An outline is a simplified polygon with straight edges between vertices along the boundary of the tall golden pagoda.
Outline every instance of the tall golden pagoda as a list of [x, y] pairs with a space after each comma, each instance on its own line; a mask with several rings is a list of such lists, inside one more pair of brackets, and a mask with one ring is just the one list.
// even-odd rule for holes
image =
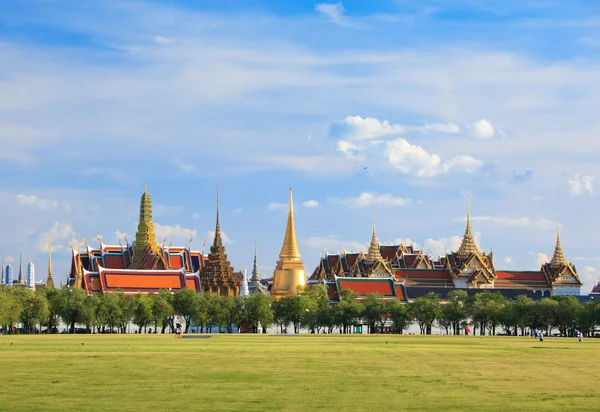
[[133, 247], [133, 259], [132, 268], [142, 268], [142, 262], [148, 249], [155, 254], [160, 256], [161, 255], [159, 246], [156, 240], [152, 218], [152, 202], [146, 186], [140, 201], [140, 210], [138, 228], [135, 243]]
[[280, 254], [280, 259], [277, 263], [273, 276], [273, 282], [271, 292], [275, 299], [279, 299], [283, 297], [294, 295], [298, 293], [298, 287], [303, 287], [306, 283], [305, 271], [301, 258], [296, 238], [293, 210], [293, 205], [292, 190], [290, 187], [288, 218], [284, 240]]
[[463, 239], [459, 248], [458, 253], [461, 256], [468, 256], [473, 253], [479, 255], [480, 253], [477, 247], [472, 231], [470, 221], [470, 195], [468, 195], [468, 201], [467, 220], [465, 232]]
[[555, 266], [566, 265], [567, 261], [564, 255], [562, 248], [560, 234], [560, 223], [558, 223], [557, 226], [557, 238], [554, 252], [552, 257], [550, 261], [550, 264]]

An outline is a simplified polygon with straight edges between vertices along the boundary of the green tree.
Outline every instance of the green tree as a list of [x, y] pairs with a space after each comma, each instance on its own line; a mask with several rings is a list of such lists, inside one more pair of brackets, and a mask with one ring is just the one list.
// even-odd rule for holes
[[383, 333], [383, 321], [385, 321], [387, 314], [385, 305], [381, 295], [373, 293], [365, 297], [362, 302], [364, 307], [363, 318], [367, 323], [371, 334], [375, 333], [379, 330]]
[[409, 306], [410, 311], [419, 326], [421, 334], [431, 334], [431, 327], [439, 315], [440, 306], [439, 295], [433, 292], [429, 292], [427, 295], [415, 299]]
[[173, 296], [173, 301], [172, 305], [175, 312], [184, 318], [185, 322], [185, 333], [188, 333], [189, 327], [191, 323], [191, 319], [195, 309], [196, 300], [197, 296], [197, 292], [191, 289], [179, 289]]
[[358, 296], [355, 292], [347, 288], [340, 293], [340, 299], [334, 310], [334, 315], [336, 320], [336, 324], [340, 326], [343, 334], [350, 333], [350, 328], [358, 322], [362, 315], [364, 310], [364, 306], [356, 300]]
[[291, 296], [287, 296], [273, 302], [272, 306], [274, 313], [274, 320], [277, 325], [279, 325], [281, 333], [285, 333], [284, 332], [289, 324], [295, 322], [298, 313], [297, 306], [297, 302], [295, 298]]
[[59, 289], [44, 288], [43, 291], [46, 296], [48, 303], [49, 313], [47, 319], [47, 325], [48, 333], [52, 333], [53, 330], [58, 326], [61, 309], [64, 308], [64, 304], [63, 295]]
[[13, 329], [21, 319], [21, 315], [23, 311], [23, 305], [20, 297], [13, 293], [12, 292], [11, 287], [3, 287], [0, 293], [0, 324], [8, 326], [8, 329], [12, 332]]
[[75, 325], [78, 323], [82, 323], [84, 319], [84, 312], [85, 308], [84, 305], [87, 295], [85, 290], [78, 288], [71, 288], [61, 289], [61, 291], [63, 303], [60, 316], [68, 327], [71, 333], [75, 333]]
[[123, 290], [119, 290], [116, 294], [120, 309], [121, 309], [121, 315], [119, 319], [119, 325], [122, 333], [126, 333], [128, 325], [131, 323], [134, 317], [135, 303], [133, 298], [124, 294]]
[[495, 335], [496, 326], [500, 324], [500, 312], [506, 301], [505, 297], [499, 293], [493, 293], [487, 290], [477, 294], [469, 302], [469, 311], [474, 322], [478, 324], [480, 328], [480, 335], [486, 335], [486, 329], [493, 335]]
[[304, 307], [304, 311], [301, 318], [302, 322], [302, 326], [307, 327], [311, 333], [318, 332], [322, 326], [320, 323], [321, 319], [321, 312], [329, 307], [329, 298], [327, 292], [327, 287], [324, 285], [318, 284], [316, 285], [307, 285], [304, 289], [302, 293], [304, 297], [302, 303]]
[[196, 298], [195, 309], [193, 312], [192, 317], [193, 322], [200, 327], [200, 332], [204, 332], [204, 327], [210, 322], [211, 318], [211, 307], [213, 300], [208, 292], [204, 292], [200, 294], [197, 294]]
[[49, 305], [45, 294], [41, 291], [36, 292], [29, 289], [22, 289], [19, 294], [21, 299], [22, 309], [22, 319], [25, 333], [32, 333], [38, 324], [41, 325], [47, 322], [47, 320], [49, 313]]
[[521, 335], [524, 336], [526, 328], [531, 327], [532, 323], [534, 303], [530, 298], [524, 295], [520, 295], [516, 297], [514, 302], [514, 306], [516, 326], [521, 329]]
[[169, 321], [168, 320], [173, 314], [173, 309], [168, 299], [168, 295], [159, 293], [150, 295], [150, 298], [152, 302], [152, 318], [154, 325], [154, 333], [157, 333], [159, 327], [163, 326], [163, 331], [166, 324], [164, 323]]
[[97, 321], [99, 326], [101, 325], [104, 333], [106, 325], [107, 326], [111, 334], [114, 332], [115, 328], [120, 325], [123, 317], [123, 309], [121, 306], [121, 299], [128, 299], [125, 295], [121, 298], [120, 294], [110, 293], [111, 292], [98, 296], [97, 317]]
[[256, 293], [246, 297], [244, 301], [244, 321], [251, 325], [251, 327], [254, 333], [259, 333], [259, 327], [268, 328], [274, 321], [274, 315], [272, 307], [273, 298], [271, 296], [260, 293]]
[[445, 314], [450, 322], [451, 324], [454, 335], [459, 335], [462, 325], [467, 320], [467, 311], [465, 306], [469, 296], [465, 290], [453, 290], [448, 293], [448, 300], [445, 306]]
[[139, 327], [138, 333], [142, 333], [142, 328], [146, 332], [147, 325], [153, 321], [153, 300], [147, 295], [139, 293], [133, 298], [133, 322]]
[[556, 324], [556, 315], [558, 307], [558, 302], [550, 298], [545, 298], [540, 300], [535, 303], [533, 312], [532, 321], [532, 326], [539, 329], [546, 331], [546, 334], [550, 334], [552, 329]]
[[99, 298], [95, 295], [87, 295], [84, 301], [82, 315], [80, 322], [86, 326], [87, 333], [91, 333], [93, 329], [97, 324], [97, 315], [99, 303]]
[[385, 302], [386, 312], [389, 313], [390, 319], [392, 322], [392, 330], [396, 333], [400, 333], [409, 326], [412, 321], [408, 306], [397, 300], [393, 299]]
[[573, 336], [573, 331], [580, 317], [580, 313], [582, 309], [582, 306], [575, 296], [556, 296], [552, 298], [558, 302], [555, 315], [555, 324], [562, 336]]

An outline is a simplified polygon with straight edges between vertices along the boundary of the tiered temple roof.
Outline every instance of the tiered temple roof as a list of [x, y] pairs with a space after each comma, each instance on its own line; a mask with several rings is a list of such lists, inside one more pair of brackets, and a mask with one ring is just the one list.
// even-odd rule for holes
[[[83, 245], [79, 239], [76, 247], [71, 244], [72, 250], [71, 267], [67, 285], [84, 289], [89, 293], [103, 293], [121, 290], [127, 294], [157, 292], [161, 289], [174, 290], [186, 288], [201, 291], [199, 273], [204, 266], [205, 260], [201, 252], [191, 251], [189, 246], [179, 247], [165, 246], [166, 238], [161, 246], [156, 241], [152, 219], [152, 206], [150, 196], [146, 188], [141, 198], [138, 231], [134, 244], [130, 245], [125, 235], [126, 245], [122, 245], [120, 239], [118, 245], [105, 245], [98, 235], [99, 246], [93, 249], [84, 238]], [[49, 279], [51, 276], [51, 268], [49, 259]]]
[[242, 281], [234, 272], [233, 268], [228, 260], [223, 243], [220, 226], [219, 209], [218, 186], [217, 187], [217, 201], [216, 222], [215, 235], [206, 264], [202, 269], [200, 273], [200, 279], [202, 290], [207, 291], [214, 295], [229, 296], [239, 296], [241, 291]]
[[[382, 281], [386, 279], [406, 288], [403, 297], [412, 299], [425, 294], [427, 290], [434, 291], [453, 289], [492, 289], [512, 294], [521, 292], [525, 294], [537, 293], [541, 296], [548, 296], [552, 293], [565, 294], [577, 294], [581, 283], [574, 266], [565, 259], [560, 240], [560, 231], [557, 235], [557, 241], [552, 259], [537, 271], [496, 271], [493, 260], [493, 253], [480, 252], [473, 235], [471, 224], [469, 203], [464, 235], [458, 251], [450, 252], [443, 256], [438, 256], [436, 260], [411, 245], [379, 245], [374, 227], [368, 252], [328, 254], [321, 258], [318, 265], [309, 278], [308, 283], [324, 283], [330, 286], [330, 296], [333, 300], [342, 291], [341, 284], [351, 288], [361, 295], [369, 290], [382, 291]], [[391, 297], [391, 290], [386, 289], [382, 295]], [[375, 261], [379, 270], [373, 271]], [[390, 268], [389, 272], [380, 268]]]

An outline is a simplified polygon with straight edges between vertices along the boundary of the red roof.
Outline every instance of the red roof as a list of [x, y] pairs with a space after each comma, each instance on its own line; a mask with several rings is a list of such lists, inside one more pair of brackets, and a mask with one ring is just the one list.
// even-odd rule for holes
[[386, 296], [393, 296], [394, 292], [392, 289], [392, 281], [375, 281], [371, 278], [354, 278], [351, 280], [346, 280], [338, 279], [340, 290], [350, 289], [359, 295], [366, 296], [374, 293]]
[[496, 274], [495, 286], [498, 286], [502, 288], [524, 288], [522, 287], [531, 288], [549, 288], [552, 286], [548, 282], [543, 272], [539, 271], [497, 271]]

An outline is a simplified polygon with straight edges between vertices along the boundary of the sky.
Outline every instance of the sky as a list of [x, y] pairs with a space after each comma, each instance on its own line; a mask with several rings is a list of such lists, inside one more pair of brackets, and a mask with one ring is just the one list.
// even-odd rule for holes
[[185, 246], [192, 235], [192, 249], [213, 242], [216, 186], [220, 185], [221, 225], [230, 262], [236, 269], [251, 268], [256, 239], [259, 269], [269, 278], [277, 261], [285, 229], [289, 188], [293, 188], [297, 237], [307, 273], [313, 273], [321, 254], [367, 248], [374, 219], [381, 243], [414, 242], [433, 255], [456, 249], [464, 232], [468, 193], [471, 200], [472, 227], [481, 250], [494, 250], [496, 269], [536, 270], [553, 252], [559, 218], [564, 255], [575, 264], [587, 293], [600, 276], [600, 253], [597, 246], [600, 113], [600, 7], [594, 1], [422, 0], [345, 1], [332, 3], [261, 0], [154, 1], [4, 0], [0, 17], [0, 252], [18, 266], [19, 250], [36, 264], [37, 280], [45, 280], [48, 236], [52, 237], [54, 282], [64, 281], [69, 268], [69, 241], [79, 235], [95, 247], [99, 233], [105, 244], [114, 244], [125, 234], [134, 239], [141, 195], [146, 183], [154, 205], [154, 218], [159, 241]]

